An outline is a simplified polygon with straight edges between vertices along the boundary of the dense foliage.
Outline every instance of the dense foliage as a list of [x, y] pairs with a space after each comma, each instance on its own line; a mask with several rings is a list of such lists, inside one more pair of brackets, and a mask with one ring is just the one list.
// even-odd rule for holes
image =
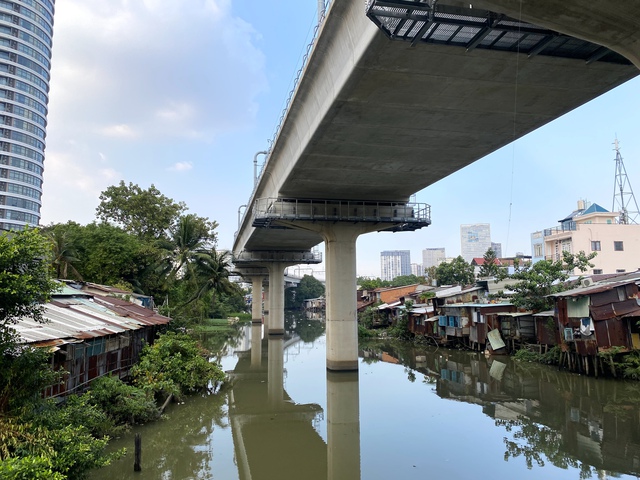
[[39, 322], [42, 318], [42, 302], [46, 302], [51, 293], [59, 287], [51, 278], [50, 266], [51, 250], [48, 242], [34, 230], [27, 230], [20, 232], [4, 232], [0, 236], [0, 330], [5, 331], [10, 324], [14, 324], [20, 317], [29, 317]]
[[579, 282], [571, 284], [566, 283], [576, 268], [582, 273], [594, 265], [589, 262], [595, 257], [596, 252], [587, 255], [582, 251], [574, 255], [564, 250], [562, 259], [556, 260], [542, 260], [535, 263], [516, 264], [514, 273], [510, 275], [503, 274], [502, 279], [507, 278], [509, 282], [505, 288], [511, 291], [510, 300], [517, 307], [536, 312], [547, 310], [553, 307], [553, 299], [546, 296], [577, 286]]
[[378, 278], [373, 279], [365, 277], [358, 277], [357, 280], [358, 287], [364, 290], [373, 290], [377, 288], [396, 287], [425, 283], [426, 281], [425, 277], [412, 275], [403, 275], [396, 277], [390, 281], [382, 280]]
[[186, 335], [169, 332], [159, 338], [153, 345], [147, 346], [143, 349], [140, 361], [132, 370], [135, 384], [157, 398], [170, 395], [179, 396], [204, 390], [212, 383], [214, 387], [225, 379], [224, 373], [217, 364], [211, 363], [205, 358], [204, 353], [199, 347], [196, 341]]
[[318, 298], [324, 295], [325, 291], [325, 286], [321, 281], [310, 275], [304, 275], [301, 280], [297, 288], [293, 289], [289, 289], [286, 291], [285, 302], [285, 308], [298, 309], [302, 308], [305, 300], [310, 299]]
[[499, 275], [502, 268], [499, 266], [495, 251], [493, 249], [489, 248], [485, 253], [483, 257], [483, 263], [480, 267], [478, 274], [479, 279], [480, 278], [495, 277]]
[[474, 268], [472, 265], [465, 261], [462, 256], [458, 256], [452, 262], [444, 262], [436, 267], [435, 275], [438, 286], [449, 285], [467, 285], [471, 284], [475, 281]]

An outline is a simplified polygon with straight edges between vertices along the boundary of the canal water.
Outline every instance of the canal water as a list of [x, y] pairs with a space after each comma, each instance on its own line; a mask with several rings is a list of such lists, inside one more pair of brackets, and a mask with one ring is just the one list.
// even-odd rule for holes
[[[595, 379], [561, 372], [555, 368], [513, 361], [507, 357], [487, 357], [472, 352], [399, 345], [389, 341], [361, 342], [359, 373], [327, 373], [325, 366], [324, 323], [313, 320], [293, 320], [284, 338], [263, 338], [261, 326], [244, 326], [223, 346], [217, 359], [232, 378], [231, 385], [216, 394], [189, 398], [168, 408], [165, 420], [138, 427], [110, 444], [113, 449], [127, 447], [130, 454], [91, 475], [92, 480], [132, 478], [172, 480], [193, 479], [338, 479], [465, 479], [488, 478], [519, 479], [637, 479], [640, 475], [640, 383]], [[133, 473], [134, 433], [142, 434], [142, 472]], [[209, 346], [219, 349], [219, 337], [202, 337]]]

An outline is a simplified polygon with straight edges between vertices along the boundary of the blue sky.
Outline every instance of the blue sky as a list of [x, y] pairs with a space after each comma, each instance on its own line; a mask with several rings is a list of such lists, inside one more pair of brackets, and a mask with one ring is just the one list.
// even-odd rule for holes
[[[122, 180], [147, 188], [152, 183], [166, 195], [189, 206], [191, 212], [218, 221], [219, 248], [231, 248], [237, 225], [238, 207], [248, 202], [253, 183], [253, 154], [267, 148], [316, 22], [317, 0], [271, 0], [267, 2], [240, 0], [68, 0], [56, 4], [53, 60], [42, 216], [42, 224], [73, 220], [85, 224], [93, 221], [100, 191]], [[431, 204], [433, 225], [415, 233], [372, 233], [358, 240], [358, 274], [379, 277], [381, 250], [410, 250], [413, 263], [420, 263], [422, 248], [445, 247], [449, 257], [460, 254], [459, 225], [466, 223], [491, 223], [492, 240], [503, 244], [503, 254], [530, 253], [529, 233], [552, 225], [574, 209], [579, 198], [612, 208], [615, 169], [613, 143], [617, 134], [631, 185], [640, 192], [640, 79], [633, 80], [416, 194], [417, 201]]]

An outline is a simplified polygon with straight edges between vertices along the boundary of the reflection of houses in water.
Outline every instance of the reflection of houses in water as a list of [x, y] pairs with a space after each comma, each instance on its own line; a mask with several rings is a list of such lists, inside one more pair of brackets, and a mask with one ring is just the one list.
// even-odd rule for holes
[[640, 475], [640, 387], [636, 384], [597, 380], [591, 377], [577, 376], [549, 368], [517, 363], [506, 357], [486, 357], [474, 354], [440, 349], [435, 352], [419, 353], [394, 352], [391, 346], [374, 351], [369, 349], [366, 355], [380, 359], [383, 351], [424, 375], [427, 382], [435, 382], [437, 395], [443, 398], [480, 405], [484, 413], [494, 419], [497, 426], [507, 426], [515, 435], [513, 440], [505, 439], [506, 450], [511, 456], [544, 454], [548, 461], [559, 466], [564, 462], [579, 467], [582, 463], [598, 470], [615, 471], [632, 475]]

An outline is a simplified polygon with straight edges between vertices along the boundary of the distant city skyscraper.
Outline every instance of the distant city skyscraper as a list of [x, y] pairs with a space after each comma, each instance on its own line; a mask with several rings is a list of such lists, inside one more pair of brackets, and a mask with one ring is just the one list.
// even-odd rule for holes
[[411, 266], [411, 274], [417, 276], [424, 276], [424, 270], [421, 264], [411, 263], [410, 268]]
[[494, 251], [496, 258], [502, 258], [502, 247], [501, 243], [491, 242], [491, 249]]
[[395, 251], [385, 251], [381, 252], [381, 280], [392, 281], [395, 277], [405, 275], [411, 275], [410, 250], [397, 250]]
[[22, 230], [27, 225], [38, 226], [40, 218], [47, 113], [53, 28], [54, 2], [47, 0], [24, 0], [8, 1], [2, 0], [0, 6], [0, 230]]
[[491, 246], [490, 224], [484, 223], [478, 224], [464, 224], [460, 226], [461, 240], [461, 255], [468, 263], [474, 258], [481, 258]]
[[440, 247], [438, 248], [427, 248], [422, 250], [423, 267], [424, 269], [429, 268], [433, 266], [437, 266], [445, 260], [446, 256], [444, 247]]

